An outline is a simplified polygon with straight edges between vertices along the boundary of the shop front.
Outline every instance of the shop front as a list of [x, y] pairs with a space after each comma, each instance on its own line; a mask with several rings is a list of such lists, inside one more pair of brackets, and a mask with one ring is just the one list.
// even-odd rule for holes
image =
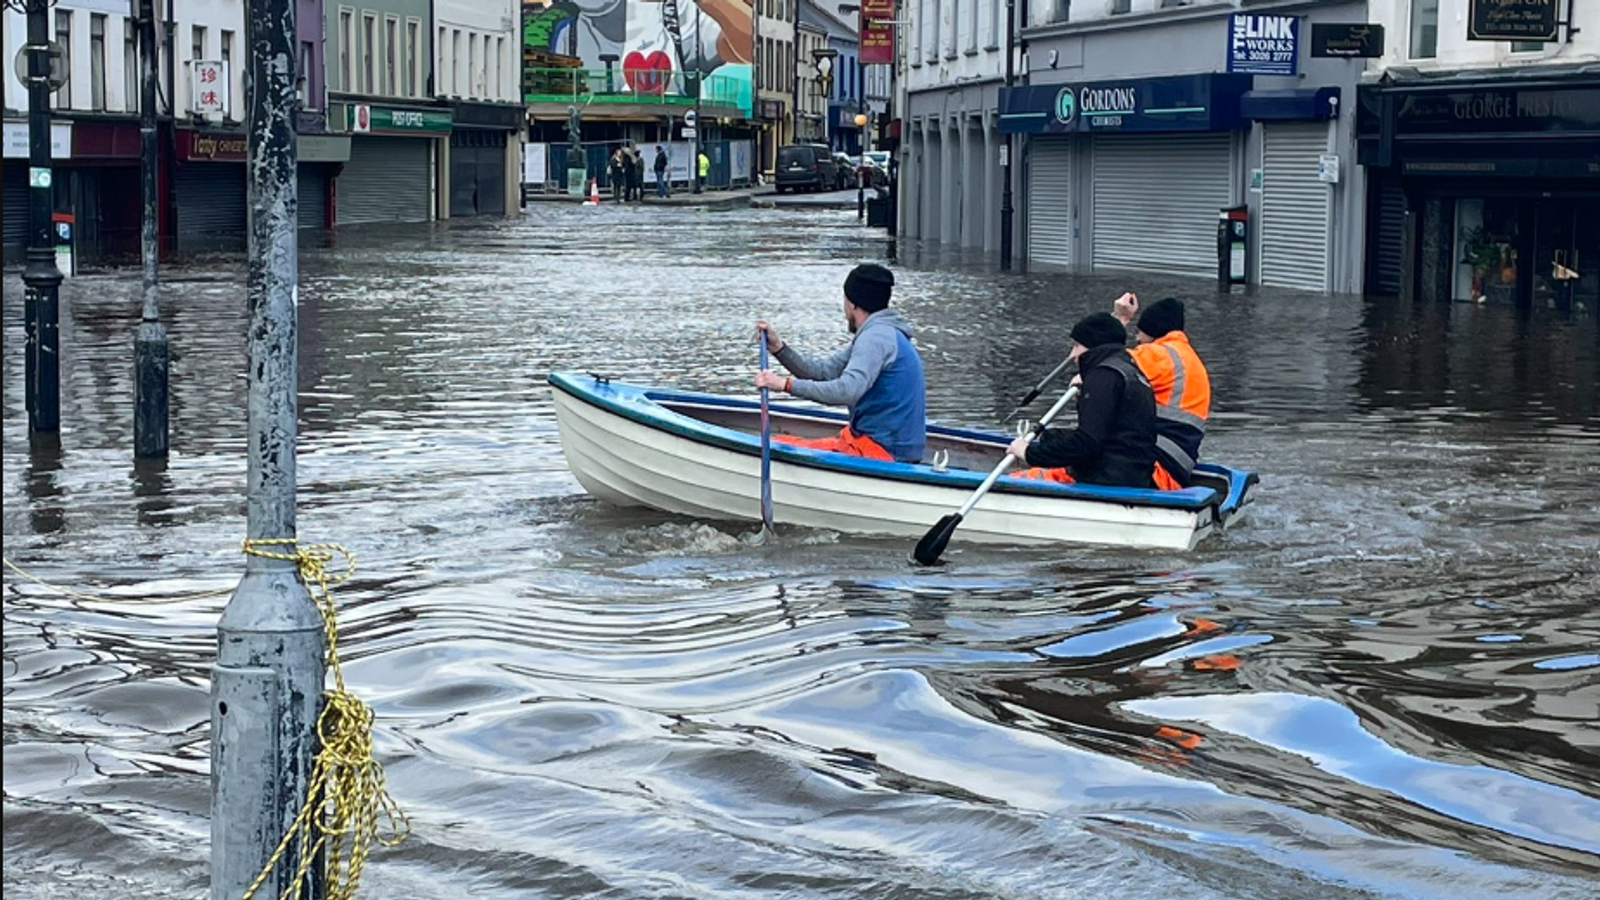
[[1237, 202], [1243, 147], [1239, 99], [1252, 86], [1250, 75], [1204, 74], [1020, 87], [1001, 92], [999, 132], [1026, 135], [1022, 196], [1025, 245], [1031, 264], [1068, 265], [1080, 260], [1094, 270], [1132, 269], [1202, 277], [1215, 273], [1217, 211]]
[[449, 216], [453, 218], [480, 216], [503, 216], [519, 207], [520, 189], [520, 134], [525, 124], [525, 108], [519, 105], [457, 102], [452, 104], [453, 122], [448, 146]]
[[1362, 86], [1359, 95], [1360, 162], [1373, 173], [1369, 207], [1374, 226], [1369, 233], [1368, 291], [1420, 298], [1594, 310], [1600, 307], [1600, 80], [1593, 73], [1501, 70]]
[[219, 250], [243, 250], [246, 244], [248, 202], [246, 177], [247, 139], [245, 134], [178, 129], [177, 134], [177, 163], [174, 176], [177, 245], [180, 252]]
[[453, 118], [450, 110], [391, 107], [350, 102], [332, 104], [329, 121], [338, 121], [341, 113], [351, 136], [350, 156], [335, 180], [333, 222], [338, 225], [433, 221], [438, 205], [440, 144], [451, 135]]

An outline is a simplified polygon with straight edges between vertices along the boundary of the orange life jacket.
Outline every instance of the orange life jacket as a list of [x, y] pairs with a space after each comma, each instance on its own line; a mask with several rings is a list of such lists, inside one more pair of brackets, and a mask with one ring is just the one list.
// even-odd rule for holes
[[1152, 342], [1131, 348], [1129, 352], [1153, 389], [1156, 404], [1158, 461], [1176, 481], [1185, 486], [1191, 482], [1210, 411], [1211, 393], [1208, 373], [1183, 331], [1173, 331]]

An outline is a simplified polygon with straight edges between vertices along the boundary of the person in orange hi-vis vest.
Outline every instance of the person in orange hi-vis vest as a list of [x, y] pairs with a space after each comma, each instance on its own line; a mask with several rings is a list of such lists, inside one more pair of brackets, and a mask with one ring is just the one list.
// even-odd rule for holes
[[[1212, 396], [1208, 372], [1185, 334], [1184, 304], [1169, 296], [1149, 306], [1138, 316], [1137, 345], [1128, 351], [1153, 388], [1157, 409], [1157, 459], [1154, 476], [1157, 487], [1168, 491], [1190, 486], [1209, 415]], [[1140, 307], [1136, 294], [1125, 293], [1113, 303], [1113, 315], [1126, 325], [1132, 323]]]

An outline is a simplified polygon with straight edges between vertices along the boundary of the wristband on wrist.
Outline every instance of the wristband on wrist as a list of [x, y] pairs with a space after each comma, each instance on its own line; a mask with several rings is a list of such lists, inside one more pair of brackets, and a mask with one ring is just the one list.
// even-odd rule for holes
[[783, 389], [785, 393], [792, 393], [793, 378], [791, 377], [786, 377]]

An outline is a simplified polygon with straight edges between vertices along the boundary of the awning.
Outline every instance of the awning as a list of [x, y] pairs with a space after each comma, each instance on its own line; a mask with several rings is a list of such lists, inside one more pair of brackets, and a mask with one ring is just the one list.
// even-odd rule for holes
[[1243, 119], [1258, 121], [1295, 121], [1332, 119], [1337, 116], [1340, 97], [1340, 87], [1330, 86], [1313, 89], [1263, 90], [1246, 91], [1240, 98], [1240, 114]]

